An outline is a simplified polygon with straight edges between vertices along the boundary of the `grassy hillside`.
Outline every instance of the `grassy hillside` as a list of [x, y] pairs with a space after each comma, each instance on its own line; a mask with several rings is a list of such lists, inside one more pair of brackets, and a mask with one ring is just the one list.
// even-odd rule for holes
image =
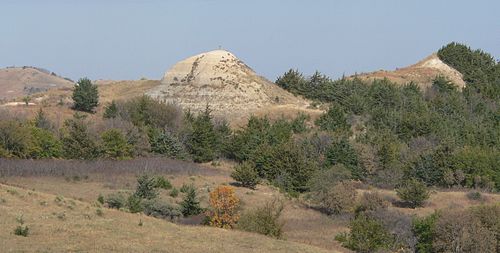
[[[105, 208], [100, 208], [93, 204], [50, 194], [0, 184], [0, 228], [0, 239], [3, 252], [175, 252], [330, 252], [314, 247], [288, 241], [276, 240], [255, 234], [205, 227], [182, 226], [158, 219]], [[12, 234], [17, 225], [16, 218], [22, 215], [29, 230], [28, 238]], [[102, 215], [97, 215], [98, 210], [102, 210]], [[143, 225], [139, 226], [141, 220]]]
[[[279, 241], [233, 230], [222, 230], [205, 227], [176, 225], [166, 221], [145, 216], [99, 207], [105, 214], [101, 217], [96, 214], [99, 205], [95, 203], [99, 195], [107, 196], [117, 192], [131, 193], [136, 189], [136, 175], [143, 173], [161, 175], [169, 179], [173, 186], [179, 190], [183, 184], [193, 184], [197, 190], [202, 207], [208, 206], [208, 190], [222, 184], [231, 184], [235, 181], [229, 176], [230, 164], [224, 163], [216, 167], [172, 160], [150, 159], [139, 159], [126, 161], [96, 161], [92, 162], [4, 160], [0, 163], [2, 176], [0, 180], [3, 184], [0, 189], [1, 211], [8, 214], [0, 217], [0, 222], [5, 229], [0, 236], [1, 241], [8, 241], [12, 249], [20, 249], [15, 242], [24, 242], [27, 248], [34, 245], [40, 249], [50, 249], [54, 251], [78, 250], [95, 251], [113, 249], [120, 252], [123, 243], [136, 251], [157, 251], [182, 252], [183, 244], [196, 239], [191, 252], [197, 252], [204, 247], [213, 247], [213, 252], [227, 251], [266, 252], [281, 249], [285, 252], [293, 252], [290, 248], [322, 252], [315, 248], [307, 248], [299, 243], [337, 252], [351, 252], [341, 247], [335, 239], [336, 234], [348, 231], [349, 216], [342, 215], [330, 217], [312, 208], [302, 199], [288, 199], [277, 189], [266, 184], [260, 185], [254, 190], [240, 187], [236, 187], [236, 194], [242, 203], [240, 212], [244, 212], [262, 204], [277, 197], [285, 199], [285, 206], [281, 219], [284, 223], [284, 241]], [[431, 214], [436, 210], [463, 210], [472, 206], [500, 202], [500, 195], [482, 193], [482, 200], [472, 200], [467, 197], [467, 192], [455, 189], [447, 191], [433, 191], [424, 207], [412, 209], [397, 206], [398, 198], [395, 191], [361, 187], [357, 191], [359, 200], [364, 192], [378, 192], [391, 203], [387, 210], [414, 216], [425, 216]], [[32, 233], [27, 239], [12, 234], [16, 224], [16, 217], [22, 213]], [[159, 197], [173, 203], [179, 203], [182, 199], [182, 193], [173, 199], [166, 190], [162, 190]], [[152, 243], [149, 247], [141, 244], [143, 236]], [[59, 242], [67, 240], [69, 246], [58, 245]], [[48, 240], [48, 234], [55, 234], [55, 240]], [[174, 240], [177, 248], [166, 248], [171, 246]], [[96, 246], [87, 242], [97, 240]], [[143, 227], [138, 226], [140, 219], [144, 223]], [[96, 239], [102, 237], [110, 238], [102, 241]], [[58, 195], [63, 201], [55, 201]], [[214, 244], [211, 240], [222, 243]], [[251, 250], [244, 247], [253, 247]]]

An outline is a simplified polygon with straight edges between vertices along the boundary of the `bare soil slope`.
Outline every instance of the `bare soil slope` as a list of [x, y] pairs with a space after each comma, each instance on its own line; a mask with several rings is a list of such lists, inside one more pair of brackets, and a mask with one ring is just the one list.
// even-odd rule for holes
[[264, 78], [258, 75], [249, 67], [230, 52], [223, 50], [216, 50], [190, 57], [177, 63], [165, 73], [160, 85], [146, 92], [150, 96], [164, 101], [178, 104], [182, 107], [196, 112], [204, 110], [207, 104], [211, 107], [215, 115], [223, 115], [230, 118], [239, 117], [276, 106], [288, 105], [294, 108], [305, 108], [309, 105], [306, 100], [296, 97]]
[[432, 54], [421, 61], [413, 65], [391, 71], [381, 70], [369, 73], [363, 73], [354, 76], [365, 80], [382, 79], [386, 78], [399, 84], [405, 84], [411, 82], [417, 83], [423, 90], [432, 85], [432, 80], [437, 76], [442, 75], [448, 78], [457, 85], [459, 89], [463, 89], [466, 86], [461, 73], [441, 61], [436, 54]]
[[46, 91], [50, 89], [65, 88], [72, 88], [75, 83], [58, 76], [53, 73], [38, 68], [30, 67], [16, 67], [14, 68], [8, 68], [0, 69], [0, 99], [10, 99]]

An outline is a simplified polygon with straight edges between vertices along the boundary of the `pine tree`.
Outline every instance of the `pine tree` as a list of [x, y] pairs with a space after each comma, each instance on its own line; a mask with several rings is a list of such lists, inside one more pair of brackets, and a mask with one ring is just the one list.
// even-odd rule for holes
[[132, 146], [127, 141], [125, 137], [120, 130], [116, 129], [109, 129], [101, 134], [102, 146], [102, 150], [105, 157], [119, 159], [124, 158], [131, 157], [132, 153]]
[[185, 152], [183, 147], [179, 140], [173, 134], [168, 131], [162, 131], [155, 128], [151, 128], [148, 133], [151, 147], [151, 151], [155, 153], [164, 155], [170, 158], [181, 158], [185, 157]]
[[317, 119], [315, 123], [318, 126], [323, 130], [330, 131], [348, 131], [349, 129], [349, 125], [347, 122], [346, 116], [344, 112], [339, 105], [334, 105], [324, 114]]
[[180, 204], [181, 206], [182, 213], [184, 216], [197, 215], [201, 213], [202, 211], [202, 207], [201, 209], [198, 199], [197, 201], [196, 191], [195, 189], [193, 186], [189, 187], [183, 200]]
[[143, 175], [137, 178], [137, 185], [135, 195], [140, 198], [147, 199], [154, 199], [158, 196], [158, 192], [156, 188], [156, 180], [154, 177], [150, 177], [147, 175]]
[[40, 108], [35, 118], [35, 127], [47, 130], [50, 130], [52, 127], [52, 125], [48, 118], [46, 116], [42, 108]]
[[211, 112], [210, 108], [207, 106], [205, 111], [201, 114], [197, 116], [194, 120], [192, 124], [192, 132], [189, 136], [188, 145], [189, 150], [192, 155], [195, 162], [205, 162], [212, 161], [214, 158], [216, 153], [217, 137], [212, 121]]
[[103, 113], [103, 118], [108, 119], [116, 118], [118, 115], [118, 110], [116, 102], [114, 100], [107, 106], [106, 106], [104, 114]]
[[97, 86], [92, 83], [88, 78], [83, 78], [79, 80], [75, 86], [72, 97], [74, 102], [73, 109], [86, 112], [93, 112], [94, 108], [97, 107], [99, 98]]
[[87, 124], [84, 120], [85, 116], [78, 114], [74, 114], [73, 119], [65, 120], [65, 125], [67, 133], [62, 139], [64, 151], [64, 157], [71, 159], [91, 159], [97, 157], [98, 153], [98, 149], [96, 143], [91, 137], [87, 127]]

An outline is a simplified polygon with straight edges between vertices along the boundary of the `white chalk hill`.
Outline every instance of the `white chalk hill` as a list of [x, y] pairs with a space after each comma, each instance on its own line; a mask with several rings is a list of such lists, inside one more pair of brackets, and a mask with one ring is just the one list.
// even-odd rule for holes
[[166, 72], [160, 84], [145, 93], [152, 97], [170, 103], [174, 103], [185, 109], [189, 109], [194, 112], [199, 112], [205, 109], [208, 104], [215, 115], [230, 117], [246, 116], [256, 111], [276, 106], [290, 105], [305, 108], [308, 104], [304, 99], [296, 97], [268, 80], [258, 75], [249, 67], [230, 52], [223, 50], [215, 50], [187, 58], [179, 62]]

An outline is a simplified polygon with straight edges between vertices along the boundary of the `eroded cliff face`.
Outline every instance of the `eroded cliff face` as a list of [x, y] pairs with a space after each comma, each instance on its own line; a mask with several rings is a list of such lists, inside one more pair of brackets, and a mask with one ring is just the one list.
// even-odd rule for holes
[[185, 109], [189, 109], [194, 112], [203, 111], [208, 104], [215, 115], [230, 117], [246, 116], [256, 111], [275, 106], [291, 105], [305, 108], [309, 104], [304, 99], [296, 97], [264, 78], [258, 75], [249, 67], [230, 52], [223, 50], [216, 50], [190, 57], [177, 63], [165, 73], [160, 85], [147, 91], [146, 94], [154, 98], [170, 103], [175, 103]]

